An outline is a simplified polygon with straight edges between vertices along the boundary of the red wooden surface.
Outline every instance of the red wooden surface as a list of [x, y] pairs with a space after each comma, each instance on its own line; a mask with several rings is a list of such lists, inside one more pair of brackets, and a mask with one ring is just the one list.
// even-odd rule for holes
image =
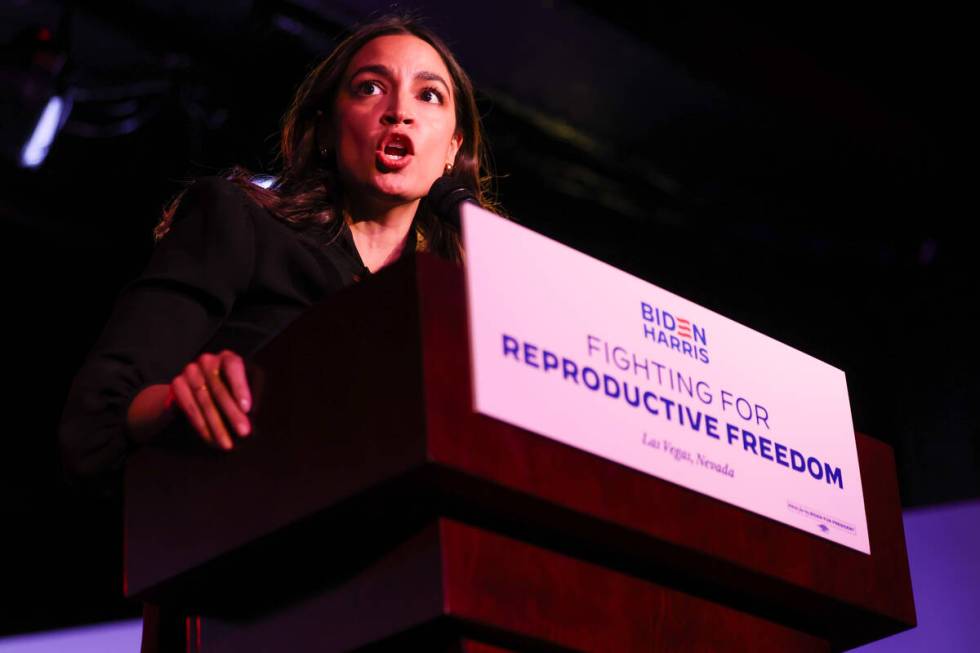
[[447, 613], [495, 629], [579, 651], [682, 651], [825, 652], [830, 650], [826, 641], [727, 607], [596, 565], [445, 519], [441, 522]]
[[[191, 600], [210, 583], [232, 596], [247, 597], [251, 585], [309, 576], [307, 565], [344, 562], [358, 549], [397, 552], [397, 522], [448, 516], [471, 525], [446, 534], [458, 545], [446, 559], [447, 568], [480, 592], [454, 595], [460, 624], [496, 616], [506, 620], [494, 627], [517, 635], [533, 625], [545, 640], [580, 650], [630, 650], [602, 647], [595, 630], [574, 628], [599, 614], [624, 628], [605, 638], [622, 637], [624, 645], [644, 639], [683, 649], [711, 623], [736, 639], [765, 635], [817, 651], [825, 638], [837, 649], [889, 635], [915, 623], [893, 457], [888, 447], [859, 434], [858, 447], [873, 552], [871, 557], [471, 411], [463, 271], [453, 264], [422, 254], [413, 265], [397, 264], [313, 309], [259, 353], [250, 372], [255, 383], [254, 433], [231, 455], [190, 447], [152, 447], [139, 454], [127, 469], [127, 562], [134, 594], [171, 602]], [[391, 593], [414, 592], [432, 602], [454, 587], [425, 585], [433, 576], [430, 556], [425, 565], [371, 586]], [[211, 614], [211, 633], [240, 643], [278, 622], [223, 621]], [[352, 600], [335, 594], [337, 581], [302, 590], [334, 607], [329, 614], [355, 621], [362, 612], [345, 613]], [[427, 615], [405, 607], [376, 631], [381, 638], [420, 622]], [[636, 595], [656, 606], [642, 619], [615, 611]], [[563, 591], [575, 587], [576, 603], [546, 597], [545, 580]], [[591, 581], [599, 584], [601, 602], [580, 614]], [[300, 619], [289, 626], [297, 637], [309, 623]], [[505, 589], [510, 599], [491, 601], [493, 591]], [[471, 526], [489, 535], [468, 540]]]
[[457, 650], [460, 653], [507, 653], [514, 649], [506, 649], [470, 640], [464, 640], [459, 643]]
[[857, 436], [872, 555], [859, 552], [551, 440], [472, 412], [464, 278], [457, 267], [426, 257], [419, 266], [427, 419], [432, 457], [447, 466], [517, 492], [512, 510], [522, 511], [521, 497], [532, 497], [589, 519], [559, 518], [558, 529], [588, 540], [606, 526], [601, 545], [608, 552], [627, 553], [637, 557], [636, 573], [677, 575], [710, 593], [820, 632], [835, 632], [842, 647], [876, 639], [916, 624], [894, 461], [890, 447], [861, 434]]
[[341, 582], [287, 600], [262, 618], [244, 618], [240, 615], [205, 615], [191, 617], [192, 653], [241, 653], [280, 650], [296, 653], [336, 653], [353, 650], [364, 651], [564, 651], [634, 653], [686, 651], [729, 651], [823, 653], [830, 651], [827, 641], [746, 613], [593, 564], [449, 519], [437, 518]]
[[258, 538], [266, 536], [414, 467], [425, 460], [424, 421], [414, 281], [409, 259], [383, 275], [362, 282], [363, 286], [345, 289], [299, 319], [259, 352], [248, 368], [253, 392], [253, 433], [229, 452], [210, 450], [176, 428], [158, 446], [147, 447], [133, 455], [126, 468], [125, 512], [127, 596], [151, 596], [167, 579], [196, 568]]

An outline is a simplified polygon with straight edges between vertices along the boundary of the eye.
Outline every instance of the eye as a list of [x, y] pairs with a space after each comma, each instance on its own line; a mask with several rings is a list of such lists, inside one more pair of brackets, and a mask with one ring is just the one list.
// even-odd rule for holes
[[[367, 80], [359, 83], [356, 85], [356, 89], [360, 94], [363, 90], [368, 87], [375, 87], [380, 89], [380, 85], [375, 81], [371, 80]], [[368, 95], [373, 95], [376, 93], [365, 93]]]
[[425, 98], [435, 96], [435, 101], [433, 101], [428, 99], [424, 100], [429, 103], [437, 103], [441, 104], [444, 100], [442, 93], [433, 87], [426, 87], [420, 92], [421, 97]]

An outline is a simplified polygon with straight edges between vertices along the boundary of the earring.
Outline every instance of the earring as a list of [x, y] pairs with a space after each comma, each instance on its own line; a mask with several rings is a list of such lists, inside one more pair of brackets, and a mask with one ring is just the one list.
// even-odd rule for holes
[[444, 171], [444, 175], [450, 175], [452, 172], [453, 167], [451, 163], [447, 163], [445, 166]]

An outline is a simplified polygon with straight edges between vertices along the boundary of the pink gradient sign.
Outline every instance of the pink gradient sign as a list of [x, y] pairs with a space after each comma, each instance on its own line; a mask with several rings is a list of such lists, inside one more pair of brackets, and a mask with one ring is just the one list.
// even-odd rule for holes
[[870, 552], [862, 487], [844, 372], [714, 312], [466, 202], [462, 209], [475, 411], [534, 432], [865, 553]]

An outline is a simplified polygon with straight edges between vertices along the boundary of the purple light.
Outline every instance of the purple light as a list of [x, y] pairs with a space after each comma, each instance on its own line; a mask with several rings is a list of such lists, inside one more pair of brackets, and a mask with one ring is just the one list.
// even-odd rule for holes
[[923, 651], [977, 651], [980, 634], [980, 566], [976, 555], [980, 548], [980, 500], [966, 503], [905, 511], [904, 521], [918, 624], [917, 628], [853, 650], [863, 653], [919, 653]]
[[61, 653], [70, 651], [72, 653], [134, 653], [140, 650], [142, 625], [142, 619], [135, 619], [54, 631], [9, 637], [0, 639], [0, 653]]

